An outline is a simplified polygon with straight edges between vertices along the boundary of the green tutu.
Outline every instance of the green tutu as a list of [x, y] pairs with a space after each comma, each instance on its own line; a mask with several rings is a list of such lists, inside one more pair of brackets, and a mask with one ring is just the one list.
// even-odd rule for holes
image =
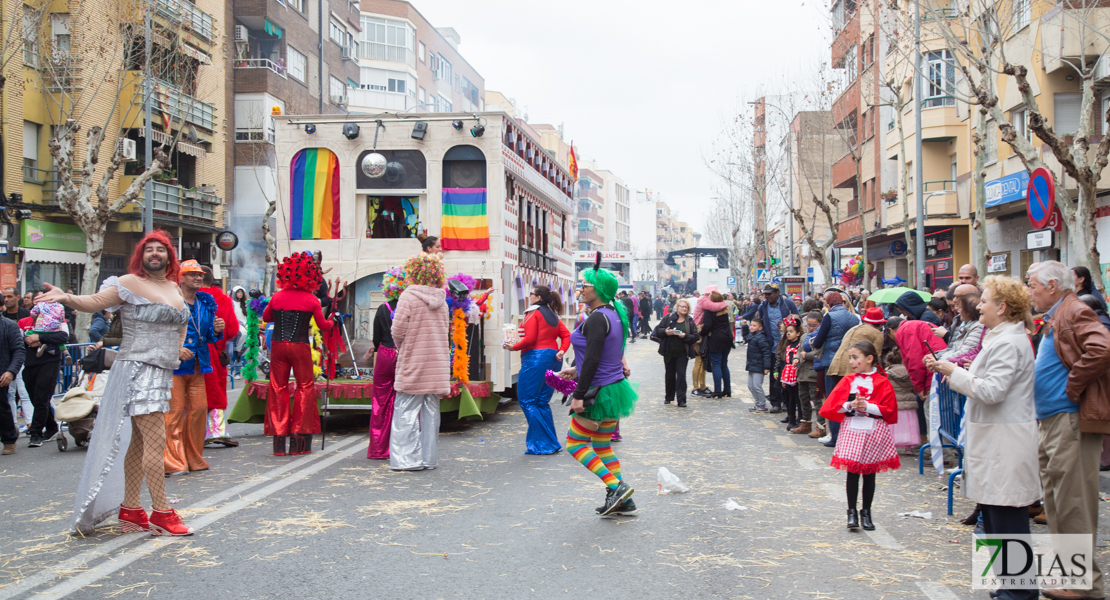
[[601, 387], [598, 392], [594, 405], [586, 409], [582, 416], [594, 421], [620, 420], [633, 414], [636, 401], [638, 400], [638, 384], [631, 384], [626, 378], [617, 382]]

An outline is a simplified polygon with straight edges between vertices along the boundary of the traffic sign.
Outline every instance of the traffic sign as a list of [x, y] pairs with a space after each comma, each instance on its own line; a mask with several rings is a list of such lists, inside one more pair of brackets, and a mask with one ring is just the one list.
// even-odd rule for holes
[[814, 268], [812, 267], [807, 267], [807, 282], [809, 283], [813, 283], [814, 281]]
[[726, 285], [730, 287], [735, 286], [737, 283], [737, 278], [734, 276], [729, 276], [726, 280]]
[[1054, 197], [1054, 180], [1051, 172], [1046, 167], [1039, 167], [1033, 171], [1030, 178], [1027, 196], [1027, 212], [1030, 222], [1035, 229], [1042, 229], [1046, 227], [1051, 219], [1055, 208]]
[[771, 283], [771, 278], [770, 271], [767, 269], [757, 269], [757, 283]]
[[1031, 231], [1027, 233], [1027, 250], [1035, 250], [1052, 248], [1055, 242], [1053, 232], [1050, 228], [1041, 230]]

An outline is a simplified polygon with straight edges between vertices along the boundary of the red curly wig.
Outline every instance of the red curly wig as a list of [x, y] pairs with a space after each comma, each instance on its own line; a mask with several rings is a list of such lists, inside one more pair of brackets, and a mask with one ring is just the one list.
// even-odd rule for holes
[[167, 248], [168, 254], [165, 276], [170, 281], [178, 281], [180, 265], [169, 234], [164, 230], [156, 229], [142, 238], [135, 247], [129, 265], [129, 273], [145, 279], [146, 273], [143, 267], [143, 256], [145, 247], [150, 243], [158, 242]]
[[310, 254], [306, 252], [299, 252], [285, 258], [277, 268], [277, 283], [283, 289], [295, 289], [313, 293], [317, 291], [323, 279], [321, 270]]

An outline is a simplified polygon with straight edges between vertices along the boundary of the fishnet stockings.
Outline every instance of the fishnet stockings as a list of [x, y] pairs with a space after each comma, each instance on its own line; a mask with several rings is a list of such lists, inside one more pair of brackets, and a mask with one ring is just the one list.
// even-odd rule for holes
[[166, 440], [164, 416], [161, 412], [152, 414], [132, 416], [132, 435], [125, 461], [125, 488], [124, 505], [132, 508], [141, 507], [140, 494], [142, 482], [145, 475], [154, 510], [165, 511], [170, 508], [166, 498], [164, 484], [164, 455]]

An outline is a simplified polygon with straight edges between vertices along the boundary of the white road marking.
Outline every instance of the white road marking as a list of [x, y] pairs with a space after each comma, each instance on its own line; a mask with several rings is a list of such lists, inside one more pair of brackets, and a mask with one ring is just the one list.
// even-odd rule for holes
[[[905, 548], [892, 537], [883, 527], [876, 525], [875, 531], [864, 531], [871, 539], [877, 545], [894, 550], [902, 550]], [[837, 502], [846, 503], [844, 488], [831, 483], [823, 484], [830, 497]]]
[[781, 445], [788, 447], [798, 447], [796, 443], [788, 437], [776, 436], [776, 441]]
[[820, 470], [822, 467], [815, 461], [811, 458], [807, 456], [799, 455], [795, 455], [795, 458], [800, 465], [804, 468], [811, 470]]
[[[123, 535], [30, 576], [11, 586], [0, 589], [0, 600], [7, 600], [58, 578], [61, 574], [84, 568], [90, 563], [136, 541], [151, 538], [146, 532]], [[365, 439], [364, 435], [353, 435], [335, 442], [325, 450], [301, 457], [287, 464], [253, 477], [242, 483], [190, 505], [187, 509], [198, 509], [212, 506], [309, 463], [325, 457], [347, 445]], [[357, 445], [343, 452], [340, 456], [329, 458], [326, 464], [319, 464], [284, 479], [264, 489], [268, 490], [276, 485], [286, 486], [359, 450], [361, 446]], [[218, 511], [204, 515], [188, 524], [197, 530], [226, 515], [223, 511], [234, 504], [242, 503], [245, 498], [254, 498], [258, 491]], [[82, 578], [108, 566], [112, 569], [96, 576], [102, 577], [129, 564], [128, 555], [124, 554], [112, 559], [107, 563], [82, 574]], [[134, 550], [143, 553], [133, 557], [136, 559], [171, 542], [174, 538], [153, 538], [152, 542]], [[75, 581], [71, 579], [40, 594], [44, 597], [58, 598], [77, 590], [80, 586], [70, 589], [61, 595], [45, 596]]]
[[958, 597], [946, 586], [940, 583], [919, 581], [917, 585], [930, 600], [958, 600]]

